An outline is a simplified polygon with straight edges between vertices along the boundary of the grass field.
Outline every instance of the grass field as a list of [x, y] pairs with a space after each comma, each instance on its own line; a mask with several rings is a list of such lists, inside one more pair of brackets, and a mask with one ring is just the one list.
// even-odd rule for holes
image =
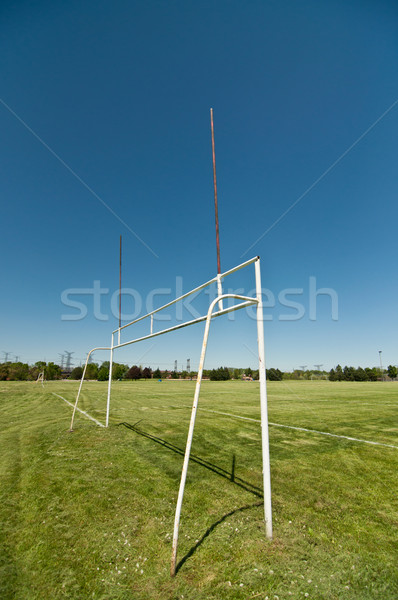
[[[274, 521], [274, 541], [266, 541], [263, 520], [258, 383], [228, 382], [203, 382], [181, 520], [178, 575], [172, 580], [169, 575], [173, 521], [194, 387], [194, 382], [115, 382], [108, 430], [77, 414], [74, 433], [68, 433], [72, 409], [52, 391], [73, 402], [77, 388], [77, 382], [48, 382], [44, 388], [34, 383], [0, 382], [1, 479], [0, 596], [2, 600], [80, 599], [189, 600], [218, 599], [394, 599], [398, 598], [398, 502], [397, 498], [398, 462], [398, 383], [277, 382], [268, 384], [272, 490]], [[103, 422], [107, 385], [89, 381], [83, 388], [80, 407]], [[386, 444], [376, 445], [276, 426], [276, 424], [300, 427]], [[253, 419], [243, 420], [220, 414], [224, 412]]]

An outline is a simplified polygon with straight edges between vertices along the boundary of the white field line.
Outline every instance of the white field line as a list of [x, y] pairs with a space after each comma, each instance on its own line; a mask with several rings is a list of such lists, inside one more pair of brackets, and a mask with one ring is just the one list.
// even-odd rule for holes
[[[351, 441], [386, 447], [391, 448], [398, 449], [398, 446], [393, 445], [379, 442], [360, 439], [352, 437], [314, 430], [311, 429], [269, 422], [269, 425], [278, 427], [285, 428], [328, 436], [342, 439], [346, 439]], [[239, 419], [260, 423], [262, 422], [258, 419], [240, 416], [228, 413], [217, 411], [201, 408], [198, 409], [202, 411], [223, 415], [234, 418]]]
[[[93, 421], [98, 425], [102, 427], [106, 427], [102, 423], [97, 420], [84, 411], [77, 407], [76, 410], [83, 414], [84, 415], [88, 418]], [[50, 392], [54, 395], [60, 398], [73, 408], [74, 408], [74, 404], [71, 403], [63, 397], [58, 394], [54, 393], [56, 392]]]

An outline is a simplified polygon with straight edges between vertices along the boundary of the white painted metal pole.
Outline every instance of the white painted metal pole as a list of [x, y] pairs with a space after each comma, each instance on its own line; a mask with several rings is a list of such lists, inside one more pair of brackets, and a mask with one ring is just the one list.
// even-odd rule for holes
[[[178, 545], [179, 523], [187, 473], [194, 429], [199, 397], [204, 365], [211, 319], [215, 304], [221, 300], [218, 296], [210, 305], [207, 315], [201, 353], [195, 391], [190, 423], [188, 434], [180, 485], [176, 509], [174, 525], [172, 554], [170, 575], [174, 577], [176, 573], [177, 551]], [[233, 294], [224, 294], [221, 299], [229, 297], [240, 299], [244, 299], [245, 297]]]
[[[223, 294], [222, 285], [222, 281], [221, 276], [219, 273], [217, 276], [217, 295], [220, 296]], [[220, 310], [223, 310], [223, 302], [221, 299], [218, 304]]]
[[196, 384], [193, 404], [184, 460], [178, 497], [175, 517], [173, 537], [172, 559], [171, 562], [171, 576], [174, 577], [176, 573], [176, 568], [178, 541], [179, 525], [182, 504], [188, 467], [191, 447], [196, 416], [199, 396], [203, 372], [204, 363], [207, 345], [211, 315], [214, 303], [212, 303], [209, 309], [206, 321], [199, 366]]
[[272, 539], [272, 515], [271, 492], [270, 462], [269, 449], [268, 415], [267, 404], [266, 377], [265, 361], [264, 338], [263, 311], [261, 281], [260, 258], [255, 263], [256, 296], [258, 301], [257, 306], [257, 335], [258, 343], [259, 365], [260, 398], [261, 412], [262, 451], [263, 467], [264, 506], [266, 533], [268, 538]]
[[93, 351], [92, 349], [88, 354], [86, 360], [79, 386], [78, 392], [75, 403], [72, 415], [70, 429], [71, 433], [73, 431], [73, 427], [75, 414], [79, 398], [86, 371], [89, 359], [90, 356]]
[[[111, 390], [112, 375], [113, 357], [114, 338], [114, 334], [112, 333], [111, 339], [110, 358], [109, 370], [108, 389], [107, 400], [106, 417], [106, 421], [105, 426], [108, 427], [109, 421], [110, 404]], [[119, 336], [120, 334], [120, 328], [119, 330]]]

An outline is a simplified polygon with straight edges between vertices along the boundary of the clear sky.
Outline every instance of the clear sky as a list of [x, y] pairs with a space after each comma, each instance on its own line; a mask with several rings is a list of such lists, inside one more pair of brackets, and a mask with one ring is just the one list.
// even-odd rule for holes
[[[110, 300], [118, 285], [119, 234], [123, 236], [123, 286], [136, 290], [122, 299], [125, 313], [143, 312], [155, 289], [154, 307], [172, 299], [179, 287], [185, 292], [216, 275], [216, 262], [209, 108], [214, 107], [222, 271], [256, 255], [261, 255], [263, 287], [268, 289], [265, 330], [267, 364], [286, 370], [303, 365], [378, 365], [380, 349], [385, 366], [398, 363], [397, 331], [398, 117], [398, 3], [384, 0], [289, 1], [97, 1], [2, 1], [0, 11], [1, 247], [0, 350], [30, 363], [43, 358], [56, 361], [65, 350], [73, 351], [74, 365], [94, 346], [109, 344], [111, 330], [118, 325]], [[197, 368], [204, 324], [120, 351], [115, 360], [164, 368], [183, 367], [188, 356]], [[256, 366], [256, 323], [244, 313], [232, 321], [218, 319], [211, 332], [207, 366]], [[253, 285], [252, 269], [224, 285], [249, 292]], [[69, 320], [81, 311], [62, 302], [63, 297], [83, 302], [88, 313], [83, 319]], [[316, 315], [310, 313], [310, 285], [333, 291], [316, 297]], [[92, 292], [94, 284], [108, 290], [95, 310]], [[278, 297], [301, 303], [301, 309], [283, 306]], [[209, 298], [204, 296], [193, 304], [203, 311]], [[108, 359], [98, 353], [96, 361]]]

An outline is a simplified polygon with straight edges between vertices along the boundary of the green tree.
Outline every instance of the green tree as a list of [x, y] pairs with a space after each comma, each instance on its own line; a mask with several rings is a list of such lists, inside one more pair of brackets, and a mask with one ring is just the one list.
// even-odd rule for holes
[[335, 374], [336, 372], [336, 379], [337, 381], [341, 381], [344, 379], [344, 375], [342, 367], [338, 364], [336, 367]]
[[218, 367], [220, 368], [211, 370], [210, 375], [210, 380], [213, 381], [225, 381], [231, 379], [231, 376], [228, 368], [226, 367]]
[[366, 373], [369, 381], [377, 381], [378, 377], [378, 372], [376, 368], [375, 367], [373, 368], [366, 367], [365, 370]]
[[8, 369], [8, 379], [11, 380], [23, 381], [28, 379], [29, 371], [29, 367], [27, 364], [20, 362], [15, 363], [10, 363]]
[[85, 379], [94, 380], [98, 379], [98, 375], [99, 371], [97, 363], [89, 363], [87, 366], [86, 372]]
[[153, 373], [153, 378], [156, 379], [161, 379], [162, 377], [162, 376], [161, 372], [159, 368], [157, 368]]
[[283, 373], [277, 368], [271, 368], [266, 370], [267, 378], [271, 381], [281, 381], [283, 376]]
[[129, 368], [128, 365], [121, 364], [117, 363], [113, 363], [112, 368], [112, 379], [122, 379], [126, 374]]
[[368, 376], [366, 372], [362, 367], [358, 367], [355, 371], [354, 375], [355, 381], [368, 381]]
[[108, 380], [109, 376], [109, 365], [108, 367], [103, 364], [102, 364], [98, 372], [98, 381], [104, 381]]
[[52, 362], [49, 362], [44, 368], [44, 373], [45, 379], [49, 380], [60, 379], [61, 377], [61, 368], [57, 365]]
[[396, 366], [390, 365], [389, 365], [387, 369], [388, 376], [392, 379], [396, 379], [398, 375], [398, 371]]
[[0, 364], [0, 381], [4, 381], [8, 379], [9, 373], [9, 364], [11, 363], [4, 363]]
[[344, 380], [349, 381], [354, 381], [355, 379], [355, 371], [354, 367], [351, 367], [345, 366], [343, 370]]
[[80, 366], [74, 367], [70, 374], [69, 379], [78, 380], [80, 380], [83, 374], [83, 368]]

